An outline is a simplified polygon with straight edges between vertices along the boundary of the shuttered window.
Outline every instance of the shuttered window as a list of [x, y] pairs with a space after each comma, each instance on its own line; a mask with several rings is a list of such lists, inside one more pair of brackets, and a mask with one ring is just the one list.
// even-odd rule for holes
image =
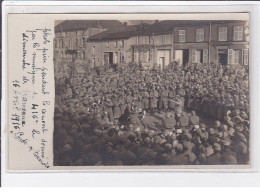
[[185, 36], [186, 32], [185, 34], [186, 31], [184, 30], [179, 30], [179, 42], [185, 42], [186, 37]]
[[219, 41], [227, 41], [227, 27], [219, 27]]
[[203, 42], [204, 40], [204, 29], [202, 28], [200, 29], [196, 29], [196, 42]]
[[242, 41], [243, 39], [243, 26], [234, 26], [234, 38], [233, 36], [234, 41]]

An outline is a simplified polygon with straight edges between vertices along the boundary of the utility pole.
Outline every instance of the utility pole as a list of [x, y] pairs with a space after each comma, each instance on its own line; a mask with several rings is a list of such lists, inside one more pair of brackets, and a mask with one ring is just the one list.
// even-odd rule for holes
[[210, 51], [211, 37], [211, 22], [209, 22], [209, 35], [208, 48], [208, 62], [210, 65]]
[[72, 56], [72, 60], [71, 73], [71, 77], [73, 77], [73, 73], [75, 68], [75, 64], [73, 63], [75, 63], [75, 59], [78, 53], [78, 50], [66, 50], [66, 54], [68, 54]]

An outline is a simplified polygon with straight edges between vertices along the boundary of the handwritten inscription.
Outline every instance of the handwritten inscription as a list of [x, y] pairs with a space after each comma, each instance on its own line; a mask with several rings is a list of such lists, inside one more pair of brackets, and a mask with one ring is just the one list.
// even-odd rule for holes
[[11, 107], [9, 118], [10, 118], [10, 128], [9, 133], [12, 138], [23, 146], [26, 151], [32, 154], [32, 158], [42, 166], [45, 168], [49, 168], [51, 163], [47, 154], [46, 155], [46, 150], [52, 146], [50, 141], [48, 140], [50, 136], [49, 125], [49, 119], [51, 104], [50, 97], [52, 88], [49, 81], [50, 77], [51, 67], [47, 64], [52, 64], [51, 57], [50, 58], [52, 45], [51, 39], [53, 34], [51, 29], [44, 27], [45, 28], [28, 29], [20, 33], [21, 41], [21, 54], [18, 55], [20, 63], [14, 71], [20, 72], [11, 79], [10, 107]]

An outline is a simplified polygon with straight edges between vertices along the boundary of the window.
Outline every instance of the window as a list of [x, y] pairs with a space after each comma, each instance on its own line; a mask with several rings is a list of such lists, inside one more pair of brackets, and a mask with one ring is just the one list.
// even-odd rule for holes
[[239, 50], [234, 50], [234, 64], [239, 64]]
[[92, 46], [92, 55], [95, 55], [95, 46]]
[[149, 53], [149, 58], [148, 60], [149, 62], [153, 61], [153, 50], [151, 49], [147, 52]]
[[94, 67], [96, 66], [96, 62], [95, 58], [92, 58], [92, 63]]
[[60, 47], [63, 48], [63, 39], [60, 39]]
[[149, 60], [149, 50], [145, 50], [145, 61], [148, 62]]
[[69, 39], [69, 46], [71, 49], [73, 45], [72, 44], [72, 39]]
[[124, 47], [124, 40], [122, 40], [121, 43], [121, 47]]
[[204, 40], [204, 29], [202, 28], [200, 29], [196, 29], [196, 42], [203, 42]]
[[75, 40], [75, 49], [77, 49], [79, 45], [79, 42], [77, 38]]
[[195, 63], [197, 62], [197, 54], [196, 49], [193, 49], [192, 52], [192, 62]]
[[85, 52], [83, 50], [82, 55], [82, 59], [85, 59]]
[[233, 49], [228, 49], [228, 64], [233, 64], [233, 55], [234, 57], [233, 53]]
[[144, 51], [143, 50], [139, 50], [139, 55], [138, 53], [139, 59], [139, 61], [143, 61], [144, 59]]
[[197, 51], [197, 49], [193, 49], [192, 52], [192, 62], [195, 63], [207, 63], [208, 61], [208, 51], [207, 49], [203, 49], [202, 51], [202, 49], [198, 49]]
[[109, 42], [106, 42], [106, 47], [109, 48]]
[[208, 49], [203, 49], [203, 63], [208, 63]]
[[115, 41], [115, 47], [118, 47], [118, 41]]
[[136, 63], [139, 59], [139, 55], [137, 54], [139, 54], [137, 50], [134, 50], [134, 60]]
[[166, 42], [166, 37], [164, 36], [162, 36], [162, 44], [165, 44]]
[[233, 36], [234, 41], [242, 41], [243, 39], [243, 26], [234, 26], [234, 38]]
[[126, 53], [122, 52], [121, 53], [120, 61], [123, 62], [125, 61], [125, 54]]
[[238, 50], [228, 49], [228, 64], [239, 64], [240, 58], [240, 50]]
[[81, 46], [84, 47], [85, 47], [85, 38], [83, 36], [81, 39]]
[[219, 41], [227, 41], [227, 27], [219, 27]]
[[118, 52], [115, 52], [115, 63], [118, 63]]
[[185, 42], [185, 30], [179, 30], [179, 42]]
[[243, 65], [248, 65], [248, 60], [249, 58], [248, 53], [248, 49], [244, 49], [243, 52]]

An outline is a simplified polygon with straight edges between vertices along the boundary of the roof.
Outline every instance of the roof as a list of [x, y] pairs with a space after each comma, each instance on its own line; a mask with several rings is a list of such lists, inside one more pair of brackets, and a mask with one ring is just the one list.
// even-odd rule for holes
[[205, 25], [209, 25], [209, 23], [214, 24], [229, 23], [240, 22], [242, 21], [228, 20], [206, 20], [162, 20], [164, 21], [157, 22], [153, 24], [148, 26], [142, 31], [137, 35], [153, 35], [151, 34], [157, 35], [164, 34], [168, 34], [172, 32], [174, 27], [190, 26]]
[[148, 25], [149, 24], [143, 24], [141, 25], [130, 25], [126, 26], [126, 25], [119, 27], [110, 29], [95, 35], [89, 37], [88, 41], [100, 41], [104, 40], [119, 39], [126, 39], [136, 35], [137, 34], [141, 32], [144, 27]]
[[134, 36], [156, 35], [158, 35], [169, 34], [173, 32], [173, 28], [176, 27], [188, 26], [205, 25], [209, 25], [210, 21], [213, 24], [232, 23], [236, 22], [240, 22], [242, 21], [234, 20], [202, 20], [164, 20], [162, 21], [156, 22], [152, 24], [145, 24], [135, 25], [123, 26], [110, 29], [89, 37], [88, 41], [99, 41], [108, 40], [123, 39], [127, 39]]
[[119, 27], [123, 25], [122, 23], [116, 20], [66, 20], [61, 23], [55, 26], [55, 32], [63, 32], [76, 31], [85, 30], [89, 28], [102, 28], [106, 29], [115, 28]]

